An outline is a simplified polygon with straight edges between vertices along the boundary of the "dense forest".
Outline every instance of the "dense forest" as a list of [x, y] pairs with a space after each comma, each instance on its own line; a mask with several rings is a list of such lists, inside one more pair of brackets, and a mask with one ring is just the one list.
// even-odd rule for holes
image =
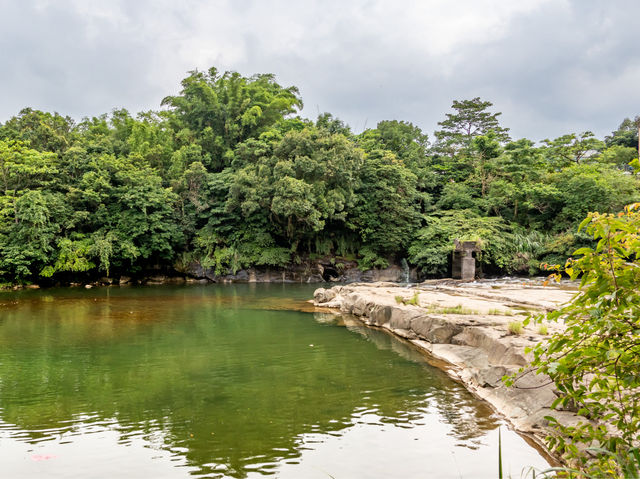
[[478, 99], [455, 101], [432, 138], [410, 122], [391, 120], [355, 135], [345, 123], [325, 112], [315, 122], [299, 116], [302, 100], [296, 87], [281, 87], [272, 74], [248, 76], [211, 69], [207, 72], [193, 71], [183, 81], [179, 95], [165, 97], [159, 110], [132, 115], [123, 109], [76, 123], [68, 117], [27, 108], [0, 126], [0, 283], [53, 282], [72, 278], [138, 274], [157, 266], [181, 269], [194, 261], [221, 274], [253, 266], [282, 267], [315, 258], [329, 258], [336, 264], [355, 260], [362, 269], [383, 267], [403, 259], [429, 277], [446, 275], [453, 238], [481, 240], [484, 272], [536, 274], [541, 263], [562, 263], [577, 248], [591, 243], [591, 238], [575, 229], [589, 211], [614, 212], [640, 198], [639, 178], [627, 164], [637, 156], [639, 118], [627, 119], [602, 141], [589, 132], [572, 133], [537, 144], [529, 139], [512, 139], [489, 102]]

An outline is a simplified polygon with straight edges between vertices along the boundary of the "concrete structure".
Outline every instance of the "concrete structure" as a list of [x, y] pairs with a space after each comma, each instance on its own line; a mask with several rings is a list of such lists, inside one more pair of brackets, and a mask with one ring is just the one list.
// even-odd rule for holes
[[452, 257], [452, 279], [473, 280], [475, 277], [475, 272], [476, 266], [475, 261], [475, 256], [478, 251], [477, 242], [473, 241], [465, 241], [461, 242], [456, 239], [454, 243], [455, 247]]

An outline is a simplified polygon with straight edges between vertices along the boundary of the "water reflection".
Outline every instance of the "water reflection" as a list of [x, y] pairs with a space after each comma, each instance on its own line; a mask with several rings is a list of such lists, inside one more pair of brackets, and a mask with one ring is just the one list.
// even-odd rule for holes
[[[442, 371], [435, 369], [430, 369], [431, 387], [428, 404], [436, 408], [443, 421], [452, 426], [449, 434], [459, 439], [459, 444], [464, 447], [476, 449], [480, 443], [477, 439], [483, 437], [487, 431], [495, 429], [499, 426], [500, 422], [488, 405], [477, 400], [460, 385], [452, 380]], [[356, 320], [340, 319], [350, 331], [358, 333], [369, 340], [379, 349], [392, 351], [408, 361], [428, 366], [428, 361], [424, 354], [411, 345], [383, 331], [366, 327]], [[409, 410], [404, 413], [408, 424], [412, 424], [411, 417], [421, 417], [419, 413], [425, 409], [418, 406], [415, 411]], [[328, 317], [324, 314], [320, 321], [327, 322]]]
[[[85, 447], [90, 436], [112, 444], [114, 434], [119, 448], [144, 447], [163, 452], [155, 460], [171, 464], [171, 476], [244, 477], [259, 474], [281, 473], [327, 445], [366, 430], [367, 440], [397, 431], [418, 429], [415, 435], [425, 441], [436, 429], [466, 448], [482, 447], [482, 438], [499, 424], [491, 411], [443, 373], [429, 366], [419, 352], [382, 332], [349, 323], [347, 331], [329, 317], [276, 309], [310, 297], [312, 288], [237, 286], [230, 287], [142, 288], [33, 292], [2, 297], [0, 324], [0, 441], [17, 447], [19, 443], [29, 450], [46, 444], [48, 448]], [[453, 445], [437, 438], [421, 455], [436, 457]], [[72, 466], [92, 468], [96, 465], [82, 463]], [[348, 448], [356, 455], [357, 444]], [[112, 445], [104, 446], [117, 455]], [[493, 465], [494, 456], [485, 461]]]

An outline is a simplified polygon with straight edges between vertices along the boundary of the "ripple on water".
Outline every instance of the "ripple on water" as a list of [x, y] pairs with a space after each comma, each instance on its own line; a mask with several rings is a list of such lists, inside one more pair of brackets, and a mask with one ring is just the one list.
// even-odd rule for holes
[[[39, 299], [38, 293], [23, 295], [3, 312], [0, 335], [0, 460], [8, 477], [41, 477], [44, 469], [50, 477], [122, 477], [117, 465], [128, 464], [130, 477], [256, 477], [276, 474], [279, 478], [316, 477], [362, 477], [364, 471], [372, 477], [414, 477], [424, 471], [424, 464], [443, 464], [436, 471], [440, 477], [460, 477], [455, 466], [442, 458], [455, 456], [464, 477], [478, 477], [478, 470], [494, 475], [499, 417], [441, 372], [429, 366], [417, 350], [383, 332], [352, 325], [345, 329], [340, 321], [317, 322], [311, 313], [281, 310], [311, 295], [314, 286], [277, 288], [245, 285], [228, 287], [98, 289], [47, 293], [48, 300]], [[544, 464], [543, 460], [516, 435], [503, 429], [503, 440], [515, 465]]]

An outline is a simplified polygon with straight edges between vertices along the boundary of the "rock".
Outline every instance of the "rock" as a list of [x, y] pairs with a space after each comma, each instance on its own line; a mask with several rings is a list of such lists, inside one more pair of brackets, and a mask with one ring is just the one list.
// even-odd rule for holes
[[112, 278], [106, 277], [102, 277], [99, 282], [102, 284], [111, 285], [114, 281]]
[[315, 302], [319, 304], [326, 303], [332, 300], [337, 296], [337, 292], [333, 289], [318, 288], [314, 292], [314, 298]]
[[167, 281], [167, 276], [163, 275], [155, 275], [148, 277], [143, 280], [144, 284], [154, 285], [158, 285], [165, 284]]
[[393, 308], [392, 306], [379, 305], [377, 304], [372, 307], [370, 314], [370, 318], [373, 324], [378, 326], [382, 326], [390, 322]]
[[91, 289], [93, 286], [91, 284], [87, 284], [83, 287], [86, 289]]
[[502, 385], [502, 379], [507, 373], [507, 369], [502, 366], [488, 366], [484, 368], [476, 370], [472, 375], [472, 380], [480, 387], [490, 387], [494, 388]]
[[351, 313], [357, 316], [368, 316], [368, 304], [366, 298], [361, 296], [357, 295], [356, 296], [351, 309]]
[[415, 319], [423, 314], [420, 311], [410, 307], [401, 307], [391, 307], [391, 315], [389, 321], [390, 327], [394, 329], [412, 330], [415, 337], [418, 337], [415, 331], [412, 327], [412, 323]]
[[392, 331], [399, 336], [405, 339], [412, 340], [413, 340], [417, 339], [417, 335], [412, 331], [407, 329], [393, 329]]
[[361, 277], [361, 281], [370, 282], [386, 281], [389, 282], [400, 282], [404, 280], [405, 275], [405, 271], [401, 267], [397, 266], [393, 266], [383, 269], [376, 269], [368, 270], [363, 273]]
[[248, 270], [238, 270], [235, 274], [231, 274], [225, 275], [220, 278], [224, 283], [231, 282], [249, 282], [250, 276]]
[[30, 289], [40, 289], [40, 286], [36, 284], [29, 284], [31, 285], [26, 285], [25, 288]]
[[440, 359], [443, 359], [456, 366], [465, 366], [466, 368], [483, 369], [489, 366], [489, 362], [485, 353], [475, 348], [467, 346], [460, 346], [448, 344], [432, 344], [431, 349], [432, 354]]
[[121, 276], [118, 281], [120, 285], [122, 285], [127, 284], [131, 282], [131, 278], [127, 276]]
[[441, 344], [447, 344], [451, 342], [452, 338], [462, 332], [462, 326], [444, 317], [428, 315], [428, 316], [423, 315], [414, 318], [411, 324], [411, 329], [419, 336], [432, 343]]
[[[186, 265], [175, 265], [176, 270], [190, 277], [198, 279], [207, 279], [214, 282], [254, 282], [319, 283], [329, 281], [337, 281], [345, 283], [387, 281], [395, 282], [406, 281], [407, 271], [396, 265], [381, 269], [373, 269], [364, 272], [360, 270], [356, 261], [347, 261], [332, 257], [319, 260], [307, 259], [298, 264], [289, 264], [282, 268], [257, 267], [224, 274], [217, 274], [213, 268], [204, 268], [197, 260]], [[413, 268], [408, 272], [410, 281], [417, 281], [417, 269]]]
[[495, 364], [523, 366], [528, 364], [524, 353], [524, 345], [513, 344], [521, 341], [511, 336], [505, 337], [502, 330], [486, 326], [473, 327], [465, 328], [463, 332], [452, 338], [452, 343], [477, 347], [487, 352], [490, 361]]
[[184, 277], [180, 276], [171, 276], [173, 277], [168, 277], [165, 282], [171, 284], [183, 284], [187, 281], [186, 280]]

